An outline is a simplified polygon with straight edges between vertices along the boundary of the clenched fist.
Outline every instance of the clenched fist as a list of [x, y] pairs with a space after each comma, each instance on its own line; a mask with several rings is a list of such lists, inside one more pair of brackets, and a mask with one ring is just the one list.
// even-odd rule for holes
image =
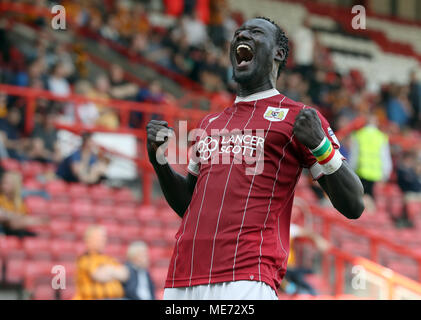
[[316, 111], [310, 108], [308, 109], [302, 109], [296, 118], [294, 123], [293, 132], [299, 141], [308, 148], [313, 149], [317, 147], [321, 142], [325, 136], [325, 134], [322, 128], [321, 122]]
[[147, 135], [147, 148], [149, 156], [151, 162], [156, 162], [156, 154], [160, 146], [165, 143], [172, 134], [173, 129], [168, 127], [168, 123], [166, 121], [152, 120], [146, 125]]

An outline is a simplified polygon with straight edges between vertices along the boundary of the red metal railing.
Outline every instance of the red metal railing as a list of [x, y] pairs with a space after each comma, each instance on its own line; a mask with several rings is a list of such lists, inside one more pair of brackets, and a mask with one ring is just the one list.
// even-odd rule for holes
[[[321, 232], [323, 237], [328, 240], [331, 240], [331, 232], [333, 228], [338, 226], [342, 229], [354, 235], [367, 240], [369, 244], [370, 258], [373, 262], [380, 263], [379, 250], [380, 247], [386, 248], [391, 252], [414, 259], [418, 266], [418, 278], [421, 283], [421, 254], [408, 247], [395, 243], [382, 235], [371, 231], [352, 223], [338, 214], [335, 209], [328, 210], [317, 205], [308, 204], [303, 200], [298, 197], [297, 196], [293, 206], [298, 207], [304, 215], [305, 223], [312, 224], [314, 217], [320, 218]], [[325, 254], [322, 268], [323, 276], [327, 277], [330, 272], [327, 256]]]
[[[345, 276], [346, 264], [357, 265], [364, 268], [364, 281], [369, 282], [369, 274], [374, 275], [377, 280], [376, 282], [381, 282], [378, 293], [384, 299], [392, 300], [401, 298], [398, 294], [398, 289], [402, 288], [411, 293], [411, 295], [419, 299], [421, 296], [421, 284], [392, 270], [367, 259], [360, 257], [356, 257], [348, 253], [337, 248], [331, 248], [328, 254], [335, 260], [330, 265], [326, 257], [323, 259], [323, 263], [328, 264], [328, 274], [334, 274], [332, 295], [339, 296], [346, 294], [346, 278]], [[369, 295], [364, 297], [373, 299], [377, 297], [369, 296], [370, 292], [364, 292]], [[324, 277], [328, 278], [325, 273]], [[355, 290], [360, 290], [356, 288]]]

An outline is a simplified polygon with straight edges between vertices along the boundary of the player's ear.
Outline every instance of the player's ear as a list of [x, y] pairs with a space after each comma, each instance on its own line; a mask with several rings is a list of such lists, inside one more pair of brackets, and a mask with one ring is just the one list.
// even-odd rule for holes
[[281, 48], [282, 47], [277, 47], [275, 53], [275, 61], [279, 63], [283, 62], [285, 59], [286, 54], [285, 49]]

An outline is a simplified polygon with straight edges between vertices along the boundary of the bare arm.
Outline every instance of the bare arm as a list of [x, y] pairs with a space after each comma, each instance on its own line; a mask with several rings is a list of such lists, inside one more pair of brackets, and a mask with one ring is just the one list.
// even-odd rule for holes
[[197, 179], [194, 175], [190, 174], [186, 177], [174, 171], [168, 163], [160, 164], [157, 159], [157, 154], [159, 157], [159, 147], [166, 142], [165, 141], [164, 137], [169, 135], [169, 130], [167, 122], [163, 121], [151, 120], [147, 126], [147, 146], [149, 159], [157, 175], [161, 188], [166, 199], [171, 208], [182, 218], [190, 203]]
[[121, 265], [122, 266], [108, 265], [103, 265], [105, 266], [98, 267], [91, 275], [94, 280], [98, 282], [105, 283], [110, 281], [117, 280], [123, 282], [127, 280], [129, 275], [129, 271], [128, 270], [125, 266]]
[[364, 209], [364, 205], [362, 199], [364, 191], [360, 180], [345, 160], [340, 168], [335, 173], [321, 177], [318, 181], [322, 188], [326, 192], [334, 207], [346, 217], [350, 219], [356, 219], [360, 217]]
[[[318, 181], [322, 188], [326, 192], [335, 208], [346, 217], [350, 219], [356, 219], [360, 217], [364, 209], [363, 198], [363, 187], [358, 177], [349, 166], [346, 161], [342, 161], [341, 167], [333, 173], [322, 177]], [[308, 148], [313, 149], [317, 147], [326, 136], [317, 113], [314, 109], [303, 109], [297, 117], [294, 126], [294, 133], [299, 141]]]
[[107, 169], [107, 164], [102, 161], [98, 161], [97, 163], [93, 164], [90, 168], [85, 165], [81, 162], [76, 163], [72, 164], [72, 170], [76, 177], [77, 176], [79, 181], [80, 181], [87, 184], [96, 183], [102, 175], [104, 175]]

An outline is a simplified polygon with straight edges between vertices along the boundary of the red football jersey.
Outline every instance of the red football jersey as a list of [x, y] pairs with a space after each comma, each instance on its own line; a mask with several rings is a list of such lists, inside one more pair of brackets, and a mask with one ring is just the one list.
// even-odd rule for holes
[[[176, 235], [176, 242], [167, 277], [165, 287], [169, 288], [241, 280], [264, 281], [276, 291], [286, 271], [289, 249], [289, 239], [290, 219], [295, 188], [303, 168], [309, 168], [314, 178], [318, 179], [322, 174], [322, 169], [310, 151], [295, 138], [293, 132], [293, 125], [300, 110], [307, 107], [284, 96], [274, 88], [245, 98], [237, 98], [234, 104], [217, 114], [208, 115], [201, 121], [195, 147], [197, 151], [194, 158], [190, 160], [188, 170], [198, 178], [191, 202], [184, 216], [179, 230]], [[327, 137], [331, 140], [335, 149], [339, 149], [339, 143], [325, 118], [318, 112]]]

